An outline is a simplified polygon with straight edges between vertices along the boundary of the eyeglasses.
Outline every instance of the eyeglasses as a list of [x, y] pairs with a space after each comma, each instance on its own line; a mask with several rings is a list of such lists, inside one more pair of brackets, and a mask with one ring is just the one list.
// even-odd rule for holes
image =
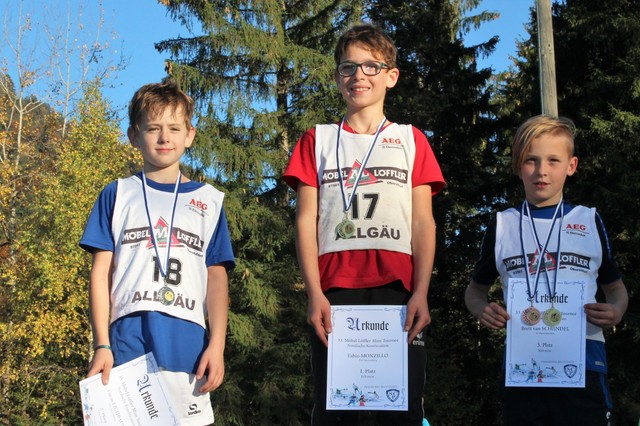
[[338, 65], [337, 70], [340, 75], [344, 77], [348, 77], [352, 76], [357, 72], [357, 68], [360, 67], [363, 73], [367, 76], [374, 76], [379, 74], [383, 68], [390, 68], [386, 63], [378, 61], [368, 61], [359, 64], [352, 62], [343, 62]]

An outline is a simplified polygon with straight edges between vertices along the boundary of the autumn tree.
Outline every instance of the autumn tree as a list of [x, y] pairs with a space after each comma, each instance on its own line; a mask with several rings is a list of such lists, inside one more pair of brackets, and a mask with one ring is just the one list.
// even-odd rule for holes
[[[44, 203], [59, 199], [47, 197], [46, 187], [56, 175], [69, 119], [74, 114], [79, 92], [91, 78], [98, 76], [106, 78], [116, 68], [105, 64], [110, 60], [101, 57], [107, 46], [102, 43], [102, 22], [91, 25], [82, 19], [81, 8], [72, 10], [68, 3], [62, 19], [58, 19], [59, 3], [12, 1], [3, 3], [3, 40], [0, 59], [0, 349], [3, 361], [2, 366], [0, 400], [4, 407], [1, 419], [5, 424], [32, 424], [38, 419], [51, 419], [68, 410], [55, 390], [67, 388], [71, 378], [64, 373], [69, 349], [64, 349], [66, 337], [56, 330], [74, 332], [61, 325], [65, 318], [74, 319], [72, 307], [59, 299], [61, 286], [78, 278], [72, 273], [79, 270], [59, 268], [69, 274], [58, 274], [52, 264], [45, 266], [44, 247], [50, 244], [50, 250], [61, 249], [60, 244], [67, 236], [64, 231], [58, 235], [44, 232], [57, 220], [70, 220], [54, 216], [59, 211], [49, 204], [49, 217], [41, 216]], [[58, 303], [57, 315], [48, 316], [45, 306]], [[57, 253], [60, 262], [65, 260], [66, 251]], [[37, 35], [48, 35], [46, 45]], [[68, 194], [70, 201], [78, 198]], [[62, 308], [71, 309], [66, 314]]]
[[81, 417], [77, 382], [85, 376], [92, 349], [87, 300], [90, 256], [77, 247], [87, 216], [100, 190], [116, 176], [130, 174], [134, 165], [139, 168], [138, 154], [128, 145], [122, 144], [118, 122], [95, 86], [88, 86], [80, 109], [83, 113], [71, 122], [68, 136], [57, 141], [58, 149], [55, 164], [41, 176], [39, 184], [33, 195], [33, 203], [20, 222], [20, 230], [15, 241], [18, 259], [15, 270], [4, 271], [4, 277], [14, 282], [15, 290], [6, 297], [7, 306], [11, 306], [11, 317], [2, 322], [1, 344], [3, 357], [0, 375], [3, 379], [3, 424], [23, 424], [73, 422]]
[[[98, 22], [85, 21], [82, 12], [82, 5], [72, 11], [70, 3], [61, 17], [59, 5], [46, 2], [25, 2], [21, 0], [13, 0], [5, 3], [2, 48], [0, 52], [0, 177], [0, 266], [12, 270], [16, 265], [16, 247], [14, 243], [20, 231], [20, 219], [31, 202], [30, 195], [37, 187], [39, 176], [55, 158], [56, 144], [51, 143], [50, 137], [64, 137], [68, 119], [74, 113], [79, 91], [87, 81], [95, 78], [108, 79], [111, 73], [119, 69], [121, 62], [111, 60], [105, 53], [108, 49], [108, 42], [104, 40], [102, 16], [98, 16]], [[10, 291], [13, 283], [7, 282], [2, 291]], [[41, 34], [47, 35], [47, 44], [42, 44]]]

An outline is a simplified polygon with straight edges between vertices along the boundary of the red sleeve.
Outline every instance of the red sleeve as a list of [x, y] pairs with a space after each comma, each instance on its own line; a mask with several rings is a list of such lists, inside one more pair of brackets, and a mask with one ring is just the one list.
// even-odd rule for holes
[[436, 159], [432, 149], [424, 133], [412, 125], [416, 149], [412, 178], [413, 187], [426, 184], [431, 185], [432, 195], [437, 194], [446, 185], [439, 165]]
[[295, 192], [299, 182], [318, 188], [318, 179], [315, 154], [315, 126], [306, 132], [298, 141], [290, 159], [287, 167], [283, 175], [283, 179]]

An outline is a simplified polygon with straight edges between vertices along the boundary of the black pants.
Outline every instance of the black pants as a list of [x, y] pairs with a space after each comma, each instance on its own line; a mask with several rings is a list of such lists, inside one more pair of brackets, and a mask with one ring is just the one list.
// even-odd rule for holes
[[569, 388], [541, 387], [537, 388], [521, 387], [504, 387], [504, 375], [502, 379], [501, 392], [504, 423], [507, 426], [566, 426], [570, 425], [591, 426], [611, 426], [613, 422], [611, 416], [611, 403], [605, 374], [595, 372], [587, 370], [585, 378], [585, 388]]
[[[315, 334], [313, 328], [309, 327], [311, 343], [311, 363], [314, 380], [314, 404], [311, 425], [316, 426], [349, 425], [354, 426], [361, 424], [366, 425], [421, 426], [424, 415], [422, 400], [422, 396], [425, 383], [426, 351], [424, 332], [420, 333], [409, 346], [408, 353], [408, 411], [356, 411], [326, 410], [327, 362], [327, 349]], [[332, 305], [406, 305], [411, 295], [399, 281], [384, 286], [365, 289], [331, 289], [324, 294]]]

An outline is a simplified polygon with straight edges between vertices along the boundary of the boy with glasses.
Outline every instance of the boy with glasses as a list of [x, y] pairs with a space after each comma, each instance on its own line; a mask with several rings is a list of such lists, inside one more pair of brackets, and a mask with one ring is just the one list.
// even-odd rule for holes
[[[399, 71], [396, 67], [396, 46], [380, 29], [371, 25], [358, 25], [340, 36], [334, 55], [336, 63], [335, 81], [346, 103], [346, 113], [339, 123], [316, 126], [305, 133], [298, 142], [283, 178], [297, 193], [296, 228], [298, 259], [308, 298], [308, 322], [311, 327], [311, 357], [314, 380], [314, 405], [311, 425], [358, 425], [358, 417], [380, 424], [423, 425], [422, 394], [425, 377], [426, 349], [422, 331], [430, 322], [427, 296], [435, 252], [435, 223], [432, 213], [432, 197], [444, 187], [444, 180], [438, 164], [424, 134], [411, 125], [400, 125], [387, 120], [384, 113], [384, 96], [398, 81]], [[408, 411], [344, 411], [326, 410], [327, 364], [327, 335], [332, 332], [331, 305], [406, 305], [405, 329], [408, 333]]]

